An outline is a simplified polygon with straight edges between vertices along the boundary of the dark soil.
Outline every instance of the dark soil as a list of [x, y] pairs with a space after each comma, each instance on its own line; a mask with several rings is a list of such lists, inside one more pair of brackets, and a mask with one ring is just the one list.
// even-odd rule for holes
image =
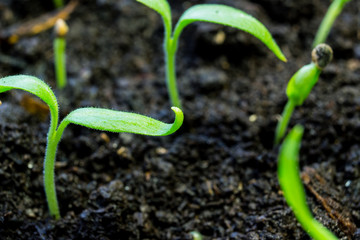
[[[194, 4], [220, 2], [247, 11], [266, 25], [288, 58], [288, 63], [281, 62], [257, 39], [235, 29], [205, 23], [193, 24], [183, 32], [178, 53], [178, 82], [186, 119], [180, 131], [168, 137], [151, 137], [127, 134], [103, 133], [72, 125], [66, 130], [57, 154], [56, 185], [62, 218], [58, 221], [52, 220], [48, 212], [42, 182], [43, 161], [49, 120], [38, 114], [30, 114], [22, 107], [25, 93], [17, 90], [1, 94], [0, 121], [0, 239], [191, 239], [190, 231], [197, 230], [207, 239], [310, 239], [298, 223], [283, 197], [277, 179], [277, 149], [273, 148], [274, 129], [287, 99], [285, 93], [287, 81], [302, 66], [310, 62], [311, 42], [330, 1], [324, 0], [281, 1], [275, 0], [229, 1], [171, 1], [175, 21], [185, 9]], [[87, 0], [80, 3], [68, 21], [70, 28], [68, 39], [68, 67], [69, 85], [62, 91], [55, 90], [60, 104], [61, 118], [78, 107], [94, 106], [141, 113], [168, 122], [174, 121], [165, 86], [162, 48], [163, 28], [160, 18], [156, 13], [133, 0]], [[305, 129], [300, 158], [301, 168], [312, 167], [326, 182], [321, 196], [338, 202], [338, 208], [332, 210], [349, 217], [350, 222], [360, 227], [360, 34], [359, 1], [353, 0], [346, 7], [335, 23], [327, 42], [334, 48], [334, 59], [326, 69], [304, 105], [295, 110], [290, 127], [297, 123], [304, 125]], [[51, 30], [34, 36], [22, 38], [14, 46], [1, 41], [0, 75], [29, 74], [42, 78], [55, 89]], [[5, 29], [53, 10], [52, 1], [30, 0], [5, 0], [0, 3], [0, 28]], [[349, 233], [338, 219], [332, 219], [316, 196], [308, 191], [308, 202], [316, 218], [342, 239], [359, 239], [359, 231]], [[217, 34], [225, 34], [224, 42], [215, 42]]]

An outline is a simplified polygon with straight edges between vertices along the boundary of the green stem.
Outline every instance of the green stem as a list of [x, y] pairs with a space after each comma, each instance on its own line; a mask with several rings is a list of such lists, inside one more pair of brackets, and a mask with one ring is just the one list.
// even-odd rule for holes
[[64, 6], [63, 0], [53, 0], [53, 2], [56, 8], [60, 8]]
[[54, 53], [55, 69], [57, 84], [58, 88], [61, 89], [65, 87], [67, 82], [66, 77], [66, 57], [65, 52], [66, 46], [66, 42], [65, 38], [61, 37], [56, 37], [54, 41]]
[[54, 135], [52, 136], [48, 136], [48, 140], [46, 150], [44, 166], [44, 179], [45, 193], [51, 217], [52, 216], [56, 218], [54, 219], [59, 219], [60, 217], [59, 209], [58, 204], [56, 193], [54, 176], [55, 168], [55, 160], [57, 147], [57, 143]]
[[163, 15], [164, 25], [165, 30], [164, 39], [164, 44], [163, 46], [165, 54], [165, 63], [166, 81], [168, 93], [171, 101], [172, 105], [181, 109], [181, 102], [179, 98], [179, 95], [177, 87], [176, 77], [175, 58], [178, 46], [177, 42], [177, 38], [172, 38], [172, 30], [171, 13], [170, 16]]
[[280, 141], [283, 137], [285, 134], [290, 119], [294, 109], [296, 105], [294, 101], [290, 99], [289, 99], [283, 111], [282, 116], [280, 120], [277, 125], [275, 135], [275, 145], [278, 145]]
[[167, 38], [165, 41], [164, 47], [165, 52], [166, 74], [166, 80], [168, 92], [173, 106], [180, 108], [181, 108], [181, 104], [177, 87], [176, 79], [175, 58], [176, 53], [177, 49], [177, 42], [174, 42], [172, 38]]
[[51, 215], [55, 217], [55, 219], [59, 219], [60, 217], [59, 209], [58, 204], [56, 193], [54, 174], [55, 170], [55, 163], [57, 148], [62, 136], [63, 132], [65, 128], [69, 123], [66, 118], [60, 123], [60, 124], [57, 130], [55, 130], [51, 136], [48, 136], [47, 148], [46, 149], [44, 168], [44, 181], [45, 191], [49, 209]]
[[344, 6], [349, 0], [334, 0], [332, 4], [330, 6], [320, 26], [313, 43], [313, 47], [315, 47], [319, 44], [325, 42], [326, 39], [334, 22], [337, 17], [341, 12]]
[[56, 137], [58, 135], [56, 130], [58, 123], [58, 111], [57, 107], [55, 108], [50, 108], [51, 117], [49, 130], [47, 138], [47, 143], [44, 164], [44, 185], [46, 198], [51, 216], [56, 217], [54, 218], [59, 220], [60, 216], [58, 204], [56, 193], [54, 177], [56, 152], [58, 143], [59, 142]]

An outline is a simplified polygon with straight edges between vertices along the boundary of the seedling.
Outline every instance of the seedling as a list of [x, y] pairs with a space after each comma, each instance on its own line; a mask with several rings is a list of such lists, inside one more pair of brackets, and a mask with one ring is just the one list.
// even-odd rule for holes
[[60, 8], [64, 6], [64, 4], [63, 0], [53, 0], [53, 2], [56, 8]]
[[281, 147], [278, 159], [278, 177], [280, 184], [282, 190], [287, 203], [295, 214], [295, 216], [300, 223], [303, 229], [315, 240], [337, 240], [337, 237], [335, 236], [326, 228], [314, 218], [306, 202], [305, 190], [301, 181], [299, 170], [299, 151], [304, 128], [300, 125], [296, 125], [290, 132], [284, 141]]
[[166, 77], [166, 81], [169, 95], [173, 106], [181, 107], [181, 104], [176, 83], [175, 56], [177, 51], [179, 38], [181, 33], [186, 26], [197, 21], [215, 23], [232, 27], [242, 30], [251, 34], [264, 43], [277, 57], [283, 61], [287, 60], [276, 43], [273, 39], [270, 33], [263, 24], [253, 17], [242, 11], [228, 6], [216, 4], [201, 4], [193, 6], [183, 13], [176, 25], [174, 31], [172, 31], [172, 19], [170, 7], [166, 0], [137, 0], [137, 1], [158, 12], [162, 17], [165, 29], [164, 42]]
[[57, 148], [62, 136], [63, 132], [67, 125], [71, 123], [102, 131], [118, 132], [125, 132], [153, 136], [164, 136], [175, 132], [182, 125], [183, 119], [183, 113], [179, 108], [171, 107], [175, 114], [175, 121], [171, 124], [167, 124], [157, 120], [138, 114], [99, 108], [80, 108], [71, 112], [58, 124], [58, 102], [53, 92], [47, 84], [35, 77], [24, 75], [18, 75], [16, 76], [11, 76], [0, 79], [0, 93], [13, 89], [20, 89], [31, 93], [37, 96], [49, 106], [51, 119], [49, 130], [47, 137], [47, 142], [44, 166], [44, 184], [46, 197], [51, 217], [52, 216], [59, 220], [60, 216], [55, 187], [54, 176], [54, 167]]
[[330, 6], [320, 26], [316, 35], [313, 43], [313, 47], [317, 46], [318, 44], [323, 43], [325, 42], [328, 35], [334, 22], [337, 17], [341, 12], [346, 3], [350, 1], [351, 0], [334, 0]]
[[289, 82], [287, 86], [286, 92], [288, 99], [288, 101], [283, 111], [282, 116], [280, 120], [277, 125], [275, 136], [275, 145], [277, 145], [283, 137], [285, 133], [290, 119], [295, 107], [303, 104], [303, 103], [310, 93], [313, 87], [317, 82], [321, 72], [331, 60], [333, 53], [331, 47], [325, 44], [321, 44], [312, 50], [312, 62], [309, 64], [304, 66], [293, 75]]
[[55, 71], [57, 86], [59, 89], [63, 89], [66, 85], [67, 80], [66, 79], [66, 50], [65, 52], [66, 46], [66, 40], [65, 38], [68, 32], [68, 27], [66, 23], [63, 19], [58, 19], [55, 25], [55, 34], [56, 36], [53, 43], [54, 47], [54, 53]]

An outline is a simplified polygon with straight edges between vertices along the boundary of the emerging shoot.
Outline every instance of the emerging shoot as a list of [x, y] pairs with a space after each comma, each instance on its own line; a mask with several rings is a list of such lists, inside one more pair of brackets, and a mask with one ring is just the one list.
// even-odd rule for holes
[[183, 113], [179, 108], [171, 107], [175, 114], [175, 121], [171, 124], [167, 124], [157, 120], [138, 114], [99, 108], [80, 108], [70, 112], [58, 125], [58, 102], [53, 92], [47, 84], [35, 77], [24, 75], [18, 75], [0, 78], [0, 93], [13, 89], [20, 89], [31, 93], [37, 96], [49, 106], [51, 119], [49, 130], [47, 137], [47, 143], [44, 164], [44, 184], [46, 197], [51, 217], [52, 216], [59, 220], [60, 215], [55, 187], [54, 176], [54, 168], [57, 148], [62, 136], [64, 129], [71, 123], [102, 131], [118, 132], [116, 133], [125, 132], [153, 136], [163, 136], [171, 134], [178, 130], [182, 124], [183, 120]]
[[173, 31], [172, 28], [172, 19], [170, 7], [166, 0], [136, 0], [139, 2], [158, 12], [161, 16], [165, 27], [164, 44], [166, 71], [166, 80], [168, 91], [173, 106], [181, 107], [181, 104], [177, 88], [175, 64], [175, 56], [177, 51], [179, 38], [181, 33], [185, 27], [194, 22], [200, 21], [214, 23], [232, 27], [242, 30], [249, 33], [257, 38], [261, 41], [282, 61], [286, 61], [285, 57], [276, 43], [273, 39], [270, 33], [263, 24], [253, 17], [242, 11], [228, 6], [217, 4], [201, 4], [193, 6], [184, 12], [178, 21]]
[[351, 0], [334, 0], [330, 6], [322, 22], [321, 23], [313, 43], [313, 47], [317, 46], [318, 44], [323, 43], [325, 42], [328, 35], [334, 22], [337, 17], [341, 12], [346, 3], [350, 1]]
[[66, 79], [66, 40], [65, 38], [68, 32], [68, 27], [66, 23], [63, 19], [58, 19], [55, 25], [55, 35], [56, 35], [53, 43], [54, 47], [54, 53], [55, 71], [57, 86], [59, 89], [63, 89], [66, 85], [67, 80]]
[[275, 135], [275, 145], [279, 144], [279, 143], [285, 134], [288, 124], [292, 114], [295, 107], [303, 104], [303, 103], [310, 93], [313, 87], [317, 82], [321, 72], [332, 59], [333, 53], [331, 47], [325, 44], [319, 44], [312, 52], [312, 62], [309, 64], [304, 66], [293, 75], [289, 82], [287, 86], [286, 92], [288, 99], [288, 101], [283, 111], [282, 116], [277, 125]]
[[299, 169], [299, 151], [304, 128], [300, 125], [296, 125], [290, 132], [284, 141], [281, 147], [278, 159], [278, 177], [280, 185], [287, 203], [290, 207], [304, 230], [315, 240], [337, 240], [337, 237], [335, 236], [326, 228], [314, 218], [306, 202], [305, 190], [301, 181]]

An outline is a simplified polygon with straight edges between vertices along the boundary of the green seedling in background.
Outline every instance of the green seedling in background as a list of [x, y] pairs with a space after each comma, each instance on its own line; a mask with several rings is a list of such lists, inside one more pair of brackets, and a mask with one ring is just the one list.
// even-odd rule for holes
[[47, 142], [44, 166], [44, 184], [46, 197], [51, 217], [52, 216], [59, 220], [60, 216], [55, 187], [54, 176], [54, 167], [57, 148], [62, 136], [64, 130], [67, 125], [71, 123], [102, 131], [117, 132], [115, 133], [125, 132], [153, 136], [164, 136], [175, 132], [182, 125], [183, 119], [183, 114], [181, 110], [175, 107], [171, 107], [175, 114], [175, 120], [173, 124], [167, 124], [157, 120], [138, 114], [99, 108], [80, 108], [69, 113], [61, 122], [58, 126], [58, 102], [53, 92], [47, 84], [35, 77], [24, 75], [19, 75], [2, 78], [0, 80], [0, 93], [13, 89], [20, 89], [31, 93], [37, 96], [41, 99], [49, 106], [51, 119], [49, 130], [47, 137]]
[[242, 30], [251, 34], [264, 43], [277, 57], [283, 61], [287, 60], [276, 43], [273, 39], [270, 33], [263, 24], [256, 19], [244, 12], [228, 6], [216, 4], [201, 4], [193, 6], [183, 13], [176, 25], [174, 31], [172, 31], [172, 19], [170, 7], [166, 0], [136, 0], [157, 12], [161, 15], [165, 27], [164, 42], [164, 46], [166, 70], [166, 79], [168, 91], [173, 106], [181, 107], [181, 104], [177, 88], [175, 64], [175, 56], [177, 51], [179, 38], [181, 33], [186, 26], [194, 22], [198, 21], [214, 23], [233, 27]]
[[56, 8], [60, 8], [64, 6], [64, 4], [63, 0], [53, 0], [53, 2]]
[[330, 6], [320, 26], [316, 35], [313, 43], [313, 47], [317, 46], [318, 44], [323, 43], [325, 42], [328, 35], [334, 22], [337, 17], [341, 12], [346, 3], [350, 1], [351, 0], [334, 0]]
[[55, 25], [55, 35], [56, 35], [53, 43], [54, 47], [54, 54], [55, 72], [57, 84], [58, 89], [63, 89], [66, 85], [67, 80], [66, 73], [66, 39], [66, 35], [68, 32], [68, 27], [64, 20], [62, 19], [58, 19]]
[[306, 202], [306, 196], [304, 187], [301, 181], [299, 169], [299, 151], [304, 128], [300, 125], [296, 125], [290, 132], [284, 141], [281, 147], [278, 159], [278, 177], [280, 184], [282, 190], [287, 203], [295, 214], [295, 216], [300, 223], [303, 229], [315, 240], [337, 240], [337, 237], [335, 236], [326, 228], [314, 218]]
[[275, 134], [275, 145], [279, 144], [279, 143], [285, 134], [288, 124], [295, 107], [303, 104], [303, 103], [310, 93], [313, 87], [317, 82], [319, 78], [321, 72], [331, 60], [333, 53], [331, 47], [325, 44], [319, 44], [312, 52], [312, 62], [309, 64], [304, 66], [293, 75], [289, 82], [287, 86], [286, 92], [288, 99], [288, 101], [283, 111], [282, 116], [279, 122], [278, 122]]

